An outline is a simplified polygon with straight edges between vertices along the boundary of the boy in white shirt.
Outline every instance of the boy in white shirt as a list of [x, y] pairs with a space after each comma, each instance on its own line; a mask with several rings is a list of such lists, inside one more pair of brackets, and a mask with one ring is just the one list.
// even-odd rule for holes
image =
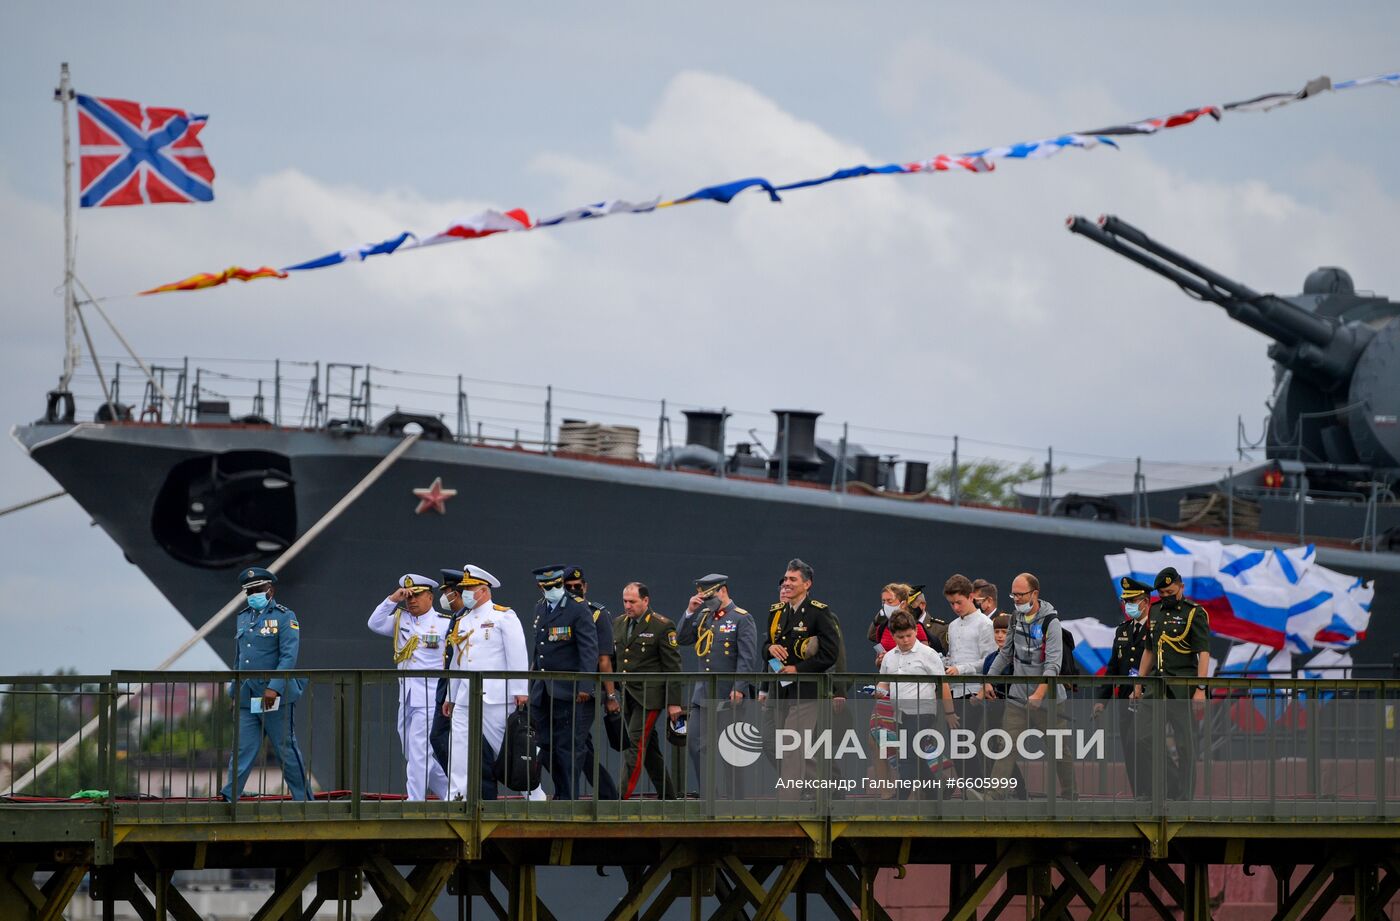
[[[902, 681], [882, 681], [877, 687], [877, 695], [891, 698], [899, 717], [905, 741], [904, 757], [900, 758], [900, 779], [907, 781], [927, 778], [928, 772], [918, 754], [915, 738], [920, 731], [933, 727], [941, 714], [950, 730], [959, 727], [948, 682]], [[917, 640], [916, 626], [908, 612], [898, 611], [891, 617], [890, 626], [896, 647], [885, 654], [880, 667], [880, 674], [896, 676], [941, 676], [945, 674], [943, 659], [935, 650]], [[931, 742], [925, 740], [923, 748], [931, 747]]]

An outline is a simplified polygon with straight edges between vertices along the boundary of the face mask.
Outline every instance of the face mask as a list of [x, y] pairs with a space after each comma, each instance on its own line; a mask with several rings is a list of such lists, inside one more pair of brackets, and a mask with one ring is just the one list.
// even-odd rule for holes
[[1137, 602], [1124, 604], [1124, 611], [1126, 618], [1136, 619], [1140, 614], [1141, 609]]
[[561, 587], [555, 587], [544, 590], [543, 594], [546, 600], [552, 605], [556, 604], [564, 597], [564, 589]]
[[265, 592], [262, 592], [254, 594], [248, 595], [247, 600], [248, 606], [253, 610], [259, 612], [266, 610], [271, 603], [271, 597]]
[[467, 610], [472, 610], [479, 604], [474, 593], [467, 593], [462, 595], [462, 600], [464, 605]]
[[452, 613], [452, 606], [447, 593], [443, 593], [439, 598], [439, 606], [442, 611], [446, 613]]
[[1032, 605], [1030, 602], [1015, 603], [1015, 609], [1016, 613], [1023, 615], [1031, 612]]
[[888, 604], [882, 604], [882, 611], [885, 616], [891, 616], [898, 608], [896, 605]]

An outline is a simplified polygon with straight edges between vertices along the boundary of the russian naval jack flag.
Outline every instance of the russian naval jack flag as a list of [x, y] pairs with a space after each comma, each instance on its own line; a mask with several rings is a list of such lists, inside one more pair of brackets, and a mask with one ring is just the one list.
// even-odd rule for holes
[[205, 202], [213, 200], [214, 171], [198, 137], [209, 117], [179, 109], [149, 106], [125, 100], [95, 97], [77, 94], [80, 152], [80, 203], [82, 208], [148, 204]]

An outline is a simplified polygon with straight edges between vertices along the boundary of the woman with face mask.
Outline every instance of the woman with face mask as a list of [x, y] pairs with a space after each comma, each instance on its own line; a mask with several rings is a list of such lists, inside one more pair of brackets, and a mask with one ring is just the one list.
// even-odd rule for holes
[[[867, 634], [868, 641], [875, 645], [875, 667], [879, 668], [886, 653], [896, 647], [895, 639], [888, 626], [891, 616], [901, 610], [908, 612], [908, 602], [915, 589], [905, 583], [889, 583], [881, 590], [881, 607], [876, 613]], [[928, 638], [923, 626], [919, 624], [916, 628], [916, 640], [928, 645]]]

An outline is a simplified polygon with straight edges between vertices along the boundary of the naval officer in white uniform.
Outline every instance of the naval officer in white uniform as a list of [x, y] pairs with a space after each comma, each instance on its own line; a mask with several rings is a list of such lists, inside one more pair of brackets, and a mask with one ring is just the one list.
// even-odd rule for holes
[[[394, 663], [400, 671], [424, 670], [441, 671], [451, 617], [434, 609], [434, 595], [439, 583], [419, 574], [405, 574], [398, 582], [398, 588], [376, 607], [367, 624], [372, 631], [391, 638]], [[446, 799], [447, 776], [430, 749], [429, 731], [436, 702], [436, 678], [400, 678], [398, 729], [406, 762], [406, 785], [408, 801], [424, 801], [430, 791], [440, 799]]]
[[[509, 607], [494, 603], [491, 590], [501, 587], [499, 580], [483, 568], [470, 563], [465, 565], [457, 590], [465, 606], [448, 641], [451, 651], [450, 669], [458, 672], [481, 671], [503, 671], [528, 672], [529, 664], [523, 629], [516, 613]], [[471, 680], [454, 678], [450, 682], [448, 703], [452, 724], [449, 764], [449, 799], [459, 799], [468, 796], [471, 783], [468, 773], [469, 752], [476, 740], [469, 735], [470, 707], [480, 704], [482, 708], [482, 732], [489, 748], [483, 750], [482, 763], [484, 773], [490, 775], [495, 755], [500, 752], [508, 716], [516, 707], [528, 704], [528, 681], [523, 676], [511, 679], [495, 678], [481, 680], [480, 699], [473, 699]], [[483, 798], [495, 800], [495, 782], [483, 784]]]

